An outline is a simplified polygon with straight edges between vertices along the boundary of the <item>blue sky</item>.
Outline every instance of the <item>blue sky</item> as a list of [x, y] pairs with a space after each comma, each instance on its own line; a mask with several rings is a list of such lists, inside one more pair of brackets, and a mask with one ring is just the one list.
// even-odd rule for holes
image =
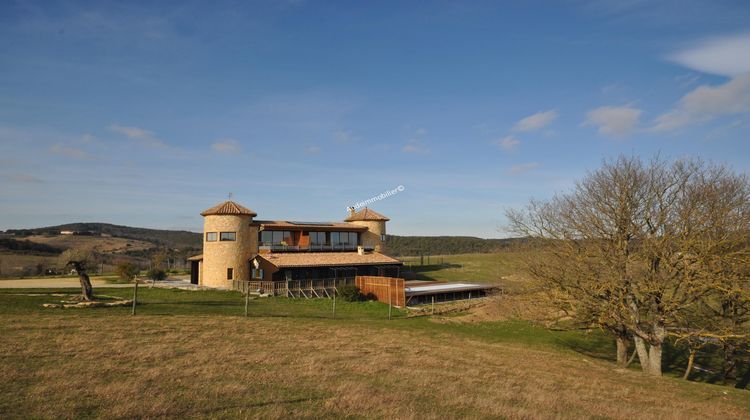
[[621, 1], [416, 2], [290, 1], [230, 2], [1, 2], [0, 7], [0, 229], [43, 226], [75, 221], [97, 221], [147, 227], [201, 230], [200, 212], [233, 194], [235, 200], [255, 210], [260, 218], [290, 220], [336, 220], [345, 217], [345, 208], [403, 184], [405, 190], [370, 206], [391, 217], [389, 233], [503, 237], [504, 209], [565, 190], [604, 159], [623, 154], [675, 157], [696, 156], [727, 164], [744, 173], [750, 169], [750, 3], [743, 1]]

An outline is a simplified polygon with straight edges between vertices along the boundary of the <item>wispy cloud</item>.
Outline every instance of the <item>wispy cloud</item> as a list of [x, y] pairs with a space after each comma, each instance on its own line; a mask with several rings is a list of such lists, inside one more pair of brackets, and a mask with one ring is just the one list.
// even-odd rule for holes
[[12, 174], [4, 177], [12, 182], [16, 183], [39, 184], [44, 183], [43, 180], [35, 176], [27, 174]]
[[359, 141], [359, 137], [351, 130], [339, 130], [334, 133], [334, 137], [336, 141], [342, 144], [350, 144], [355, 143]]
[[83, 160], [91, 158], [90, 154], [85, 150], [77, 147], [66, 145], [62, 143], [57, 143], [50, 146], [49, 151], [54, 154], [73, 159]]
[[108, 128], [114, 132], [122, 134], [129, 138], [137, 141], [137, 142], [146, 146], [158, 148], [164, 148], [168, 147], [164, 141], [156, 137], [154, 133], [151, 131], [137, 127], [131, 126], [124, 126], [117, 124], [111, 124]]
[[424, 138], [427, 133], [427, 130], [423, 128], [418, 128], [407, 140], [407, 144], [402, 148], [402, 152], [406, 153], [415, 154], [424, 154], [429, 153], [429, 149], [425, 146], [424, 142]]
[[536, 162], [531, 162], [533, 163], [528, 163], [515, 165], [511, 166], [507, 173], [513, 175], [519, 175], [526, 172], [539, 168], [540, 164]]
[[211, 146], [211, 149], [215, 152], [225, 154], [236, 154], [241, 152], [241, 145], [237, 140], [229, 138], [216, 140]]
[[700, 80], [700, 76], [696, 74], [692, 73], [687, 73], [685, 74], [678, 75], [674, 77], [675, 82], [681, 87], [686, 88], [694, 84]]
[[694, 70], [717, 75], [733, 77], [750, 71], [750, 33], [743, 33], [726, 36], [709, 38], [698, 42], [695, 46], [668, 55], [669, 60]]
[[517, 122], [512, 129], [512, 131], [521, 132], [532, 131], [540, 129], [552, 123], [558, 116], [557, 110], [547, 110], [549, 111], [539, 112], [521, 119]]
[[639, 124], [639, 120], [642, 113], [640, 109], [628, 106], [603, 106], [589, 111], [583, 124], [586, 126], [596, 126], [599, 133], [604, 135], [621, 137], [629, 134], [637, 128]]
[[515, 149], [520, 143], [520, 139], [519, 141], [515, 136], [510, 135], [494, 141], [495, 144], [502, 149], [508, 151]]
[[675, 107], [656, 118], [653, 129], [657, 131], [667, 131], [676, 129], [696, 123], [706, 122], [718, 117], [743, 113], [750, 111], [750, 72], [736, 77], [726, 83], [718, 85], [701, 85], [682, 97]]
[[310, 145], [305, 148], [305, 153], [308, 154], [316, 154], [320, 153], [321, 149], [319, 146], [314, 145]]

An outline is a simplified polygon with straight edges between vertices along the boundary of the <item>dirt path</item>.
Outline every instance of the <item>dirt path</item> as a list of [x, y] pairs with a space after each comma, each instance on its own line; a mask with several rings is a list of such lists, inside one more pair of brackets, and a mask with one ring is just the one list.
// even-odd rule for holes
[[[80, 288], [80, 284], [78, 278], [40, 278], [22, 279], [0, 280], [0, 289], [17, 288]], [[108, 283], [105, 281], [94, 276], [91, 280], [93, 287], [132, 288], [132, 284], [118, 284]]]

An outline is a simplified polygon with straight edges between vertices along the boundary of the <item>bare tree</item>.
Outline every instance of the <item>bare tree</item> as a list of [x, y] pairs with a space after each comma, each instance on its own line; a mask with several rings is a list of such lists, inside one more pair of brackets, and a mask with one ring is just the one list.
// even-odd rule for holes
[[62, 265], [66, 267], [73, 267], [79, 278], [82, 292], [81, 299], [85, 301], [92, 301], [94, 296], [92, 286], [87, 271], [90, 265], [95, 264], [95, 260], [93, 255], [89, 250], [74, 249], [70, 249], [63, 252], [59, 258]]
[[661, 376], [662, 349], [671, 329], [683, 329], [686, 318], [706, 298], [721, 289], [715, 267], [718, 262], [727, 262], [725, 249], [731, 244], [747, 251], [747, 235], [750, 230], [746, 178], [720, 166], [708, 166], [699, 161], [678, 161], [670, 165], [657, 158], [646, 164], [637, 158], [621, 157], [615, 161], [608, 162], [576, 184], [572, 192], [558, 195], [548, 202], [533, 202], [523, 211], [508, 211], [511, 229], [520, 234], [544, 240], [552, 250], [552, 258], [530, 265], [530, 272], [562, 296], [567, 305], [602, 328], [614, 334], [618, 345], [618, 361], [622, 363], [627, 354], [626, 339], [632, 337], [643, 370], [651, 375]]

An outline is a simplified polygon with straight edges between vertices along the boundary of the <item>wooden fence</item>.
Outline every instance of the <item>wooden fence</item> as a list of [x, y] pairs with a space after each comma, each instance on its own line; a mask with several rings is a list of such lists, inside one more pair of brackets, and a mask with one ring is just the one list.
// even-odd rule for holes
[[364, 295], [373, 295], [379, 301], [385, 303], [389, 303], [395, 306], [401, 307], [405, 307], [405, 296], [404, 279], [399, 278], [372, 276], [357, 276], [355, 282], [356, 285]]
[[338, 292], [337, 287], [349, 284], [354, 284], [356, 280], [352, 277], [347, 277], [343, 278], [309, 279], [298, 280], [280, 281], [233, 280], [233, 289], [246, 293], [254, 294], [259, 293], [275, 296], [284, 296], [294, 298], [331, 298], [333, 294]]

